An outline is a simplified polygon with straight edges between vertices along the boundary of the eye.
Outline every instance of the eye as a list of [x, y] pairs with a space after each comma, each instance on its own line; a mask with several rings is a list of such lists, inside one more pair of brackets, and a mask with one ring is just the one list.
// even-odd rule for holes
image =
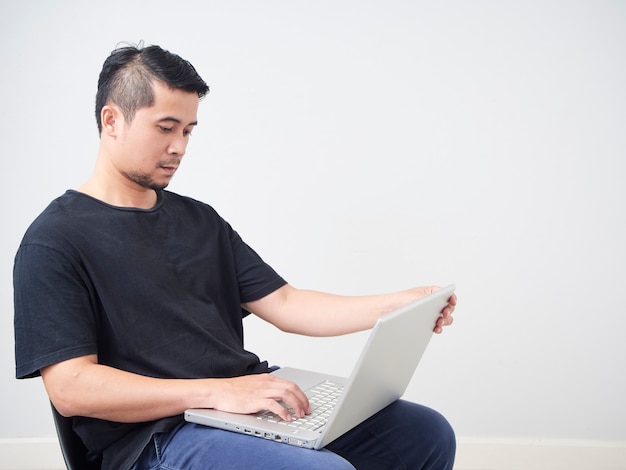
[[191, 136], [192, 134], [191, 130], [185, 130], [187, 129], [183, 130], [183, 135], [186, 136]]
[[173, 128], [172, 127], [158, 126], [162, 132], [172, 132]]

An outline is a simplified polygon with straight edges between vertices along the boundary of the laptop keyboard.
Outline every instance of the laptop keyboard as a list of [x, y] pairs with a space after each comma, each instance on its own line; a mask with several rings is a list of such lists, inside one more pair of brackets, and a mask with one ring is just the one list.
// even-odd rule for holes
[[306, 391], [305, 393], [308, 397], [312, 413], [301, 418], [296, 418], [292, 409], [288, 408], [293, 417], [293, 421], [288, 422], [283, 420], [273, 412], [266, 410], [257, 414], [257, 419], [283, 424], [290, 427], [300, 429], [306, 429], [314, 431], [325, 425], [337, 402], [337, 401], [343, 390], [343, 385], [337, 384], [329, 381], [325, 381]]

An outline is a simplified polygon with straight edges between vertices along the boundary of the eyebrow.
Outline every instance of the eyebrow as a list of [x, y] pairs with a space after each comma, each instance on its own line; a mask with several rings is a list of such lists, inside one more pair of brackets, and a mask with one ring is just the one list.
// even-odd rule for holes
[[[173, 122], [179, 124], [183, 122], [179, 119], [174, 117], [168, 116], [158, 120], [157, 122]], [[187, 126], [196, 126], [198, 123], [198, 121], [195, 121], [188, 123]]]

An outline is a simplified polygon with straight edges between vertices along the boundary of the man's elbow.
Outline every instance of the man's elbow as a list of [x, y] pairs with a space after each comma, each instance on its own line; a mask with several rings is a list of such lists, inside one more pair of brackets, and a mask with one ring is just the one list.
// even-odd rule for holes
[[79, 381], [80, 377], [84, 371], [84, 367], [93, 364], [93, 358], [86, 359], [78, 358], [49, 366], [41, 369], [41, 374], [47, 394], [52, 404], [59, 414], [65, 417], [82, 416], [87, 416], [87, 410], [82, 402], [85, 394], [81, 393]]

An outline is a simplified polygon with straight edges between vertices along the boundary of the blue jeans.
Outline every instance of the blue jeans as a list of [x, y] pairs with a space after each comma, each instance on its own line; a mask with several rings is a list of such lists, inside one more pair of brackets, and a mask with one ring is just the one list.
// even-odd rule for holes
[[167, 470], [222, 469], [306, 469], [311, 470], [346, 469], [413, 469], [452, 470], [456, 446], [454, 432], [446, 420], [434, 410], [406, 401], [398, 400], [339, 438], [320, 451], [300, 448], [267, 440], [189, 423], [182, 423], [169, 432], [155, 435], [134, 466], [132, 470], [157, 469]]

